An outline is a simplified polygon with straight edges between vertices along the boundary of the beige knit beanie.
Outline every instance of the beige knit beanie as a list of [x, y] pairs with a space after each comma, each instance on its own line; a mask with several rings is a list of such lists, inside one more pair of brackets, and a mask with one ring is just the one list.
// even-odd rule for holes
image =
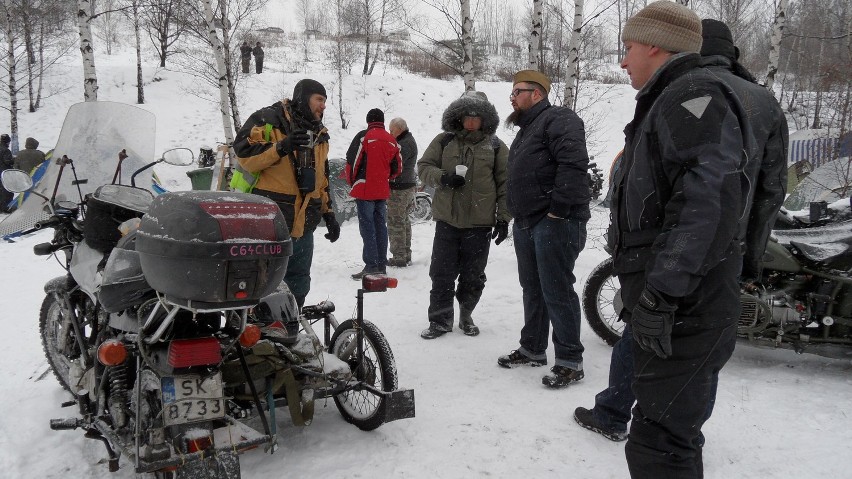
[[702, 45], [702, 24], [700, 18], [691, 10], [685, 6], [669, 1], [662, 0], [651, 3], [628, 20], [623, 30], [622, 37], [623, 42], [629, 41], [658, 47], [673, 53], [688, 52], [699, 53]]

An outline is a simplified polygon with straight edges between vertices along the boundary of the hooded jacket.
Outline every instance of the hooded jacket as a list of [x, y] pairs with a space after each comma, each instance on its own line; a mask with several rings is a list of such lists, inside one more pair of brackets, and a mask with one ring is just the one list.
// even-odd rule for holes
[[[325, 127], [319, 122], [308, 120], [288, 98], [255, 112], [246, 121], [236, 136], [234, 147], [240, 167], [251, 173], [261, 172], [253, 193], [266, 196], [278, 203], [290, 229], [290, 236], [300, 238], [306, 232], [313, 232], [324, 213], [333, 212], [331, 198], [329, 194], [328, 166], [329, 136]], [[299, 190], [297, 180], [296, 153], [285, 156], [278, 155], [276, 144], [295, 128], [306, 128], [316, 134], [316, 144], [313, 150], [315, 178], [315, 186], [312, 192], [303, 195]], [[270, 125], [268, 133], [266, 125]]]
[[612, 221], [608, 237], [626, 311], [633, 311], [647, 283], [678, 306], [678, 318], [697, 318], [703, 327], [716, 327], [723, 321], [735, 320], [739, 313], [737, 276], [741, 266], [737, 230], [749, 184], [742, 170], [754, 150], [752, 136], [745, 112], [736, 96], [725, 84], [707, 70], [699, 68], [700, 55], [684, 53], [674, 56], [658, 70], [638, 93], [634, 118], [626, 127], [624, 156], [613, 178]]
[[549, 213], [562, 218], [590, 219], [589, 209], [590, 193], [588, 181], [588, 158], [583, 121], [570, 108], [553, 106], [546, 98], [520, 115], [518, 122], [519, 130], [512, 144], [508, 160], [508, 206], [517, 226], [525, 229], [534, 225]]
[[390, 181], [390, 188], [393, 190], [401, 190], [411, 188], [417, 185], [416, 165], [418, 154], [418, 149], [416, 141], [408, 129], [395, 138], [400, 147], [400, 152], [402, 159], [402, 173]]
[[765, 88], [757, 84], [751, 74], [735, 61], [720, 55], [702, 56], [701, 64], [733, 89], [745, 109], [756, 144], [757, 155], [752, 156], [746, 168], [748, 177], [752, 179], [743, 217], [740, 223], [740, 240], [743, 244], [744, 255], [742, 277], [759, 278], [761, 269], [761, 260], [777, 213], [785, 198], [787, 178], [787, 154], [789, 139], [788, 127], [783, 111], [774, 96]]
[[354, 198], [364, 200], [387, 200], [390, 195], [389, 179], [397, 177], [401, 172], [403, 167], [400, 155], [400, 149], [394, 137], [385, 130], [383, 122], [370, 122], [366, 131], [362, 130], [353, 139], [347, 152], [348, 183], [352, 187], [349, 194]]
[[[434, 138], [417, 164], [419, 177], [425, 184], [435, 187], [432, 205], [433, 219], [445, 222], [456, 228], [491, 227], [499, 220], [508, 222], [511, 218], [506, 203], [506, 190], [508, 147], [494, 135], [500, 120], [495, 107], [481, 96], [468, 93], [451, 103], [442, 116], [442, 128], [444, 132]], [[440, 178], [445, 172], [454, 173], [457, 165], [468, 166], [465, 185], [458, 188], [451, 188], [441, 185]], [[483, 120], [480, 131], [469, 132], [462, 127], [463, 116], [478, 116]], [[447, 136], [452, 134], [452, 139], [444, 146]]]
[[39, 144], [39, 142], [33, 138], [28, 137], [25, 142], [25, 149], [19, 152], [15, 160], [15, 168], [20, 169], [28, 173], [32, 173], [32, 170], [40, 165], [45, 159], [45, 154], [37, 149]]

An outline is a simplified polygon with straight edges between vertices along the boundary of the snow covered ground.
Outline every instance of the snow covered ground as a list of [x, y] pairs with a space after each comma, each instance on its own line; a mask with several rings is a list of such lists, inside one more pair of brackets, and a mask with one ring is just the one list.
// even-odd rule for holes
[[[610, 349], [583, 324], [586, 379], [562, 391], [550, 391], [540, 385], [544, 368], [499, 369], [496, 357], [516, 348], [523, 312], [512, 241], [491, 248], [485, 293], [474, 316], [483, 333], [473, 339], [457, 332], [426, 343], [418, 334], [427, 325], [428, 269], [433, 223], [414, 225], [414, 265], [403, 269], [391, 268], [389, 272], [400, 279], [398, 289], [366, 296], [365, 315], [386, 334], [396, 357], [400, 386], [416, 390], [416, 418], [389, 423], [367, 434], [344, 422], [331, 401], [319, 404], [311, 426], [294, 428], [285, 413], [278, 416], [280, 450], [272, 456], [256, 450], [241, 456], [243, 478], [303, 477], [454, 478], [468, 477], [621, 478], [628, 476], [622, 443], [613, 443], [576, 425], [571, 417], [575, 406], [592, 406], [595, 394], [606, 386]], [[848, 477], [852, 459], [846, 446], [852, 442], [852, 414], [847, 406], [852, 395], [852, 358], [841, 360], [757, 348], [741, 343], [722, 373], [714, 415], [706, 425], [705, 470], [707, 478], [833, 478]], [[0, 476], [52, 478], [100, 477], [133, 478], [132, 466], [123, 460], [119, 473], [108, 473], [102, 444], [84, 439], [81, 431], [52, 432], [47, 425], [50, 418], [73, 416], [75, 408], [61, 409], [61, 403], [70, 399], [54, 379], [41, 350], [37, 322], [45, 282], [63, 272], [53, 259], [33, 256], [32, 245], [49, 240], [48, 231], [0, 246], [2, 272], [0, 365]], [[352, 76], [345, 80], [345, 99], [352, 121], [350, 129], [341, 131], [331, 73], [308, 68], [309, 74], [280, 72], [284, 52], [267, 52], [267, 71], [249, 77], [244, 89], [243, 117], [289, 93], [298, 78], [311, 77], [325, 83], [330, 95], [326, 119], [332, 138], [332, 156], [342, 157], [353, 135], [364, 126], [363, 119], [369, 108], [384, 108], [387, 117], [404, 116], [422, 151], [439, 131], [441, 112], [461, 93], [462, 83], [427, 80], [386, 68], [371, 77]], [[158, 124], [156, 151], [183, 145], [195, 151], [221, 138], [221, 121], [215, 105], [190, 96], [181, 88], [193, 79], [171, 71], [146, 71], [146, 109], [156, 113]], [[310, 303], [331, 299], [341, 320], [354, 313], [356, 284], [348, 275], [361, 269], [361, 243], [356, 221], [344, 223], [340, 240], [332, 245], [317, 234]], [[633, 90], [620, 84], [608, 98], [589, 110], [603, 117], [598, 133], [602, 143], [594, 152], [603, 168], [621, 147], [623, 126], [633, 113]], [[67, 107], [83, 98], [79, 88], [50, 99], [39, 113], [21, 113], [21, 137], [36, 136], [45, 150], [55, 143]], [[134, 59], [130, 51], [110, 57], [98, 57], [101, 100], [134, 103]], [[589, 226], [589, 240], [576, 266], [577, 291], [593, 267], [605, 258], [601, 241], [609, 215], [597, 206]], [[509, 112], [509, 83], [479, 83], [504, 118]], [[170, 190], [189, 189], [187, 169], [159, 165], [156, 170]], [[67, 67], [67, 84], [82, 84], [80, 67], [74, 62]], [[500, 128], [498, 135], [509, 144], [515, 132]], [[0, 125], [8, 125], [8, 113], [2, 112]]]

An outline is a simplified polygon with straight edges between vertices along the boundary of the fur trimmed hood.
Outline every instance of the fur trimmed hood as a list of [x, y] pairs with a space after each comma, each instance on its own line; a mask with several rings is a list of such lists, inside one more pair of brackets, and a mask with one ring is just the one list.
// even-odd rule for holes
[[442, 116], [442, 121], [441, 126], [444, 131], [453, 133], [463, 130], [462, 122], [463, 116], [479, 116], [482, 120], [482, 131], [488, 135], [494, 135], [499, 125], [499, 117], [495, 107], [488, 100], [486, 95], [481, 92], [470, 91], [465, 93], [459, 98], [451, 103]]

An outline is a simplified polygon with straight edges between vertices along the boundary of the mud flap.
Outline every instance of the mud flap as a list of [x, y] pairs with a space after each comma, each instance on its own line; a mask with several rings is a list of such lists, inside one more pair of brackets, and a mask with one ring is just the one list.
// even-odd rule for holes
[[386, 411], [385, 422], [389, 422], [401, 419], [411, 418], [415, 417], [415, 409], [414, 392], [412, 388], [407, 390], [399, 390], [383, 393], [386, 404]]
[[187, 463], [180, 468], [180, 477], [187, 477], [195, 479], [240, 479], [240, 466], [238, 454], [232, 451], [217, 450], [214, 456]]

